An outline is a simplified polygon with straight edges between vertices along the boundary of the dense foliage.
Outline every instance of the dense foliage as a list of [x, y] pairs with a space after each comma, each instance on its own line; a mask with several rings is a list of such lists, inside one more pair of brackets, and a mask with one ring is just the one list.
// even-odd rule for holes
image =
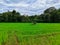
[[38, 23], [42, 22], [45, 23], [43, 22], [50, 23], [59, 23], [60, 21], [60, 9], [56, 9], [55, 7], [51, 7], [47, 9], [46, 9], [43, 14], [37, 15], [33, 15], [35, 16], [31, 15], [33, 16], [23, 15], [22, 15], [18, 12], [15, 11], [15, 10], [2, 13], [0, 13], [0, 22], [21, 22], [25, 23], [30, 22], [36, 22], [34, 23], [38, 22]]

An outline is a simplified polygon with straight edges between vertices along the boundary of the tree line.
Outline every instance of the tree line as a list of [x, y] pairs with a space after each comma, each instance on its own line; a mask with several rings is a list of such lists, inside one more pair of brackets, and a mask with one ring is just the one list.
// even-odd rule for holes
[[58, 9], [54, 8], [56, 7], [51, 7], [47, 9], [46, 9], [43, 14], [37, 15], [27, 16], [29, 15], [22, 15], [18, 12], [15, 10], [6, 12], [0, 13], [0, 22], [16, 22], [29, 23], [33, 22], [42, 23], [40, 22], [45, 23], [60, 23], [60, 8]]

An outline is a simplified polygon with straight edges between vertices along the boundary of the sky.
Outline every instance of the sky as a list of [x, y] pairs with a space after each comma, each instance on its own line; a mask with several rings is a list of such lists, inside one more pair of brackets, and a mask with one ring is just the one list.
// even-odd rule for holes
[[43, 11], [50, 7], [53, 7], [60, 8], [60, 0], [0, 0], [0, 13], [5, 12], [9, 10], [9, 11], [16, 10], [16, 11], [21, 13], [23, 16], [23, 14], [30, 15], [39, 14], [43, 13]]

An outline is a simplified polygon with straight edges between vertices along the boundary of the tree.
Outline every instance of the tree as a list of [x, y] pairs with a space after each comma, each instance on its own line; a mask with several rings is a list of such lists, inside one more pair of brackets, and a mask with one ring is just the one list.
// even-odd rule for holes
[[38, 21], [38, 23], [43, 22], [44, 23], [45, 22], [49, 23], [52, 22], [53, 23], [60, 22], [60, 8], [58, 9], [55, 8], [55, 7], [51, 7], [47, 9], [44, 11], [45, 12], [39, 15], [34, 15], [30, 16], [26, 15], [22, 15], [18, 12], [15, 10], [2, 13], [0, 13], [0, 22], [18, 22], [29, 23], [33, 22], [31, 23], [36, 24]]
[[33, 20], [33, 24], [36, 24], [37, 22], [37, 15], [35, 15]]
[[47, 9], [43, 12], [46, 13], [51, 13], [51, 12], [56, 10], [56, 8], [55, 7], [51, 7]]
[[50, 16], [52, 16], [48, 13], [43, 14], [45, 15], [44, 20], [46, 22], [50, 22]]

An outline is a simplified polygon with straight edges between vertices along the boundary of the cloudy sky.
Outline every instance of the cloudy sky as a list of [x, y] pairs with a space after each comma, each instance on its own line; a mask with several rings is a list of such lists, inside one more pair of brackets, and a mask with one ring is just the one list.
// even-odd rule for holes
[[59, 8], [60, 6], [60, 0], [0, 0], [0, 12], [4, 12], [10, 10], [10, 11], [15, 10], [21, 13], [22, 14], [27, 14], [31, 15], [35, 14], [39, 14], [43, 13], [44, 10], [48, 8], [53, 6], [57, 8]]

